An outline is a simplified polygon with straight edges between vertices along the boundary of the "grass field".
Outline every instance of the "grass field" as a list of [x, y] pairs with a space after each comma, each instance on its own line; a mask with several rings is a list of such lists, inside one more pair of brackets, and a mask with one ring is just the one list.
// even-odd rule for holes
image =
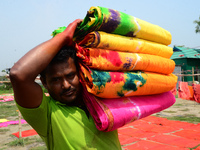
[[[7, 137], [9, 140], [3, 143], [0, 142], [0, 150], [10, 150], [15, 149], [20, 150], [24, 150], [28, 148], [30, 150], [46, 150], [46, 147], [44, 143], [41, 138], [37, 135], [38, 136], [33, 136], [26, 138], [19, 139], [13, 135], [12, 136], [14, 126], [17, 130], [17, 126], [19, 125], [10, 125], [7, 127], [0, 128], [0, 138]], [[7, 102], [0, 102], [0, 119], [17, 120], [18, 120], [18, 115], [17, 108], [14, 101], [11, 101]], [[168, 116], [163, 116], [155, 115], [159, 117], [164, 117], [169, 119], [171, 120], [175, 120], [184, 121], [192, 123], [199, 123], [200, 121], [200, 117], [198, 117], [193, 114], [188, 114], [184, 115]], [[184, 105], [183, 107], [183, 104], [175, 104], [174, 107], [181, 108], [180, 111], [185, 112], [189, 111], [190, 108], [188, 108]], [[171, 114], [177, 114], [176, 110], [164, 110], [166, 113]], [[32, 128], [27, 124], [23, 124], [22, 126], [22, 130], [28, 128]], [[1, 95], [3, 93], [9, 93], [9, 91], [3, 92], [5, 91], [0, 91]], [[14, 131], [17, 132], [17, 131], [18, 130]]]
[[[28, 148], [26, 147], [29, 147], [28, 150], [45, 150], [47, 149], [44, 142], [42, 140], [38, 135], [36, 136], [32, 136], [24, 138], [19, 139], [13, 135], [11, 134], [18, 131], [18, 125], [8, 125], [8, 127], [4, 127], [0, 128], [0, 138], [6, 138], [9, 140], [5, 142], [0, 142], [0, 150], [8, 150], [15, 149], [24, 150]], [[0, 119], [14, 120], [14, 121], [18, 120], [18, 116], [19, 114], [17, 110], [18, 110], [14, 101], [10, 101], [8, 102], [0, 102]], [[22, 131], [27, 129], [31, 129], [31, 127], [27, 124], [23, 124], [22, 127]], [[3, 93], [9, 93], [8, 91], [4, 92], [5, 91], [1, 91], [1, 95]], [[14, 128], [15, 130], [12, 129]]]

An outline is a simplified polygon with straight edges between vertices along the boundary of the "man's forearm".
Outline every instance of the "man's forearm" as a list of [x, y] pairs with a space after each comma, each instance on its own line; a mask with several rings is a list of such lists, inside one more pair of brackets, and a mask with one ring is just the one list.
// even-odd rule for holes
[[35, 80], [36, 76], [43, 70], [44, 70], [53, 58], [61, 48], [62, 47], [65, 45], [73, 46], [71, 45], [73, 45], [73, 41], [72, 41], [75, 29], [76, 29], [78, 23], [82, 20], [78, 19], [76, 20], [70, 24], [68, 26], [65, 31], [57, 35], [53, 38], [37, 46], [31, 50], [20, 59], [11, 69], [11, 75], [20, 77], [21, 80]]

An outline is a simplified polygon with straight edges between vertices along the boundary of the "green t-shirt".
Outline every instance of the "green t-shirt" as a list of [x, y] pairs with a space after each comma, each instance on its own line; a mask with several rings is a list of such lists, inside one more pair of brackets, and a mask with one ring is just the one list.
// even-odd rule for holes
[[24, 118], [37, 132], [45, 142], [49, 150], [90, 150], [94, 149], [101, 150], [117, 150], [122, 148], [119, 141], [118, 136], [117, 130], [109, 132], [104, 132], [97, 130], [97, 129], [91, 116], [88, 117], [85, 112], [85, 111], [77, 107], [70, 107], [60, 103], [54, 100], [50, 97], [43, 95], [43, 99], [41, 104], [38, 108], [30, 109], [21, 107], [17, 104], [18, 107]]

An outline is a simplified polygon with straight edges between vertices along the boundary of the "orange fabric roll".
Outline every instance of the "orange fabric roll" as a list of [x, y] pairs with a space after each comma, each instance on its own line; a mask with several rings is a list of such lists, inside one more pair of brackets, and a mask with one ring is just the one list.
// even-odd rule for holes
[[172, 73], [175, 67], [175, 62], [172, 60], [158, 56], [145, 54], [133, 53], [128, 53], [124, 52], [107, 50], [103, 49], [91, 48], [79, 48], [77, 54], [82, 60], [86, 65], [93, 69], [108, 71], [128, 71], [139, 70], [143, 71], [154, 72], [164, 74], [168, 74]]
[[177, 76], [173, 75], [174, 74], [165, 75], [147, 72], [142, 72], [138, 71], [134, 72], [110, 72], [93, 70], [86, 67], [81, 66], [81, 78], [82, 82], [86, 87], [88, 92], [92, 93], [96, 96], [104, 98], [113, 98], [133, 96], [146, 95], [158, 94], [166, 92], [172, 90], [176, 85], [177, 80]]

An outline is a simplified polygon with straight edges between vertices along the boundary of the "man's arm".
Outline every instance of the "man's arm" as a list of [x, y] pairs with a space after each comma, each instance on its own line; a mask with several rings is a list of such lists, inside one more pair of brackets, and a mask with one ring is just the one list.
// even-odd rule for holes
[[35, 79], [40, 72], [45, 69], [50, 62], [57, 53], [64, 45], [68, 45], [70, 46], [74, 45], [72, 38], [73, 39], [74, 32], [77, 26], [82, 20], [78, 19], [73, 22], [69, 24], [65, 31], [57, 35], [53, 38], [37, 46], [24, 55], [21, 59], [14, 64], [10, 71], [10, 77], [14, 92], [16, 102], [21, 106], [27, 108], [35, 108], [39, 106], [41, 104], [43, 96], [41, 87], [35, 81]]

